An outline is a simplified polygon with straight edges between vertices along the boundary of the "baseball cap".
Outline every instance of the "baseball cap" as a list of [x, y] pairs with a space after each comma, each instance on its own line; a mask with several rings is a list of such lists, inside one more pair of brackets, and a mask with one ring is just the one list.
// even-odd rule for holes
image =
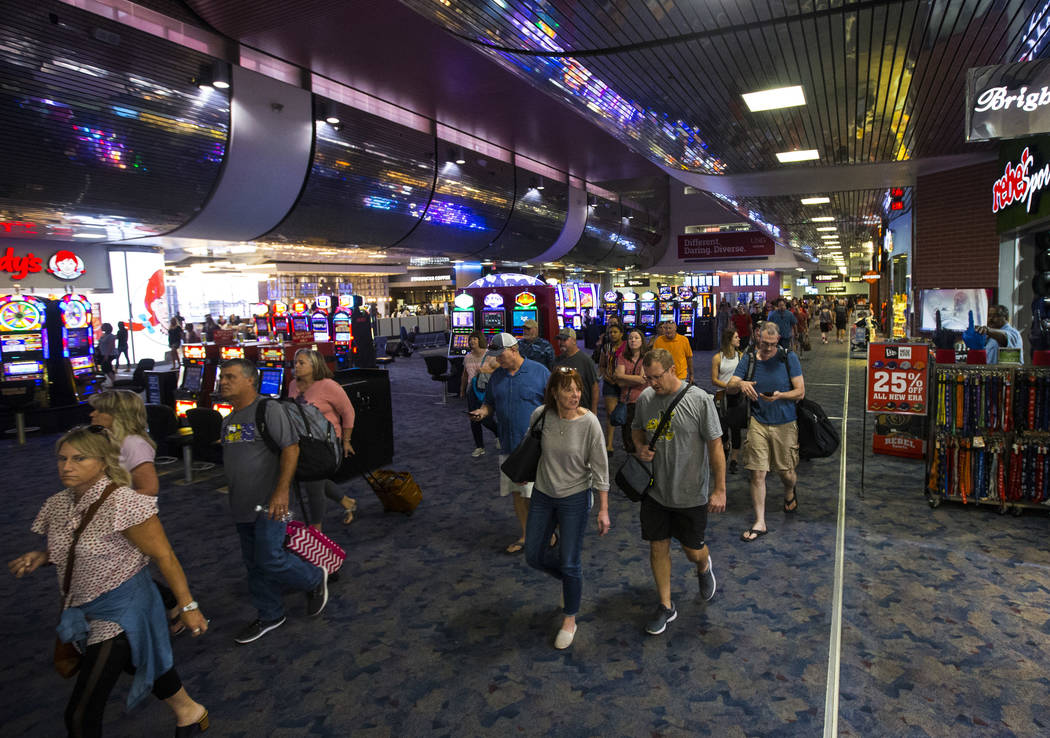
[[575, 341], [577, 337], [575, 331], [571, 328], [563, 328], [557, 333], [557, 338], [562, 340], [566, 339]]
[[492, 340], [489, 345], [488, 350], [494, 355], [500, 355], [505, 349], [519, 345], [517, 339], [512, 335], [508, 333], [498, 333]]
[[522, 324], [523, 327], [530, 328], [538, 328], [538, 324], [536, 320], [532, 319], [526, 319]]

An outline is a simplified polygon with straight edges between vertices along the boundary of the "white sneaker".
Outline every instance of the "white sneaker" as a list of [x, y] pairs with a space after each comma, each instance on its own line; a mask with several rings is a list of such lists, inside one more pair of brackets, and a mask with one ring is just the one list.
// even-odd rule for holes
[[481, 456], [485, 454], [485, 450], [482, 446], [477, 448], [475, 448], [471, 454], [472, 457], [476, 458]]
[[561, 629], [559, 630], [555, 640], [555, 648], [559, 650], [567, 649], [573, 642], [575, 634], [578, 630], [578, 624], [577, 627], [571, 632]]

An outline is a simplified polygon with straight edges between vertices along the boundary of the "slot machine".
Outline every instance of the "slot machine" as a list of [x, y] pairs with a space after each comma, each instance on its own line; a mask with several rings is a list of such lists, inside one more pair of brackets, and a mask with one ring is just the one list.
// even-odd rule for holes
[[678, 292], [677, 311], [676, 322], [681, 333], [691, 339], [693, 338], [695, 327], [695, 304], [693, 300], [693, 293], [691, 289], [686, 287], [681, 287]]
[[538, 311], [536, 295], [528, 291], [519, 292], [515, 297], [514, 306], [512, 310], [512, 324], [511, 333], [519, 337], [523, 336], [525, 320], [534, 320], [538, 322]]
[[452, 327], [448, 352], [448, 357], [463, 356], [470, 352], [469, 337], [476, 329], [475, 324], [474, 301], [472, 296], [462, 292], [454, 298], [451, 316], [452, 320]]
[[561, 293], [561, 302], [562, 306], [561, 315], [563, 319], [563, 325], [560, 327], [569, 327], [579, 331], [582, 327], [582, 318], [580, 314], [579, 301], [579, 296], [576, 283], [564, 283], [558, 286], [558, 289]]
[[[310, 322], [310, 318], [307, 305], [304, 301], [298, 300], [292, 303], [289, 310], [289, 315], [290, 329], [294, 340], [298, 341], [300, 337], [296, 334], [311, 334]], [[312, 341], [312, 335], [307, 339]]]
[[186, 410], [205, 405], [209, 399], [213, 388], [213, 374], [206, 374], [205, 370], [208, 362], [205, 344], [183, 344], [183, 369], [179, 384], [175, 391], [175, 414], [180, 419], [185, 419]]
[[[316, 342], [326, 342], [331, 340], [331, 333], [329, 317], [329, 309], [321, 306], [321, 296], [319, 296], [317, 305], [314, 310], [310, 315], [310, 329], [313, 333], [313, 340]], [[330, 298], [328, 298], [328, 305], [330, 306]]]
[[597, 318], [598, 296], [598, 285], [590, 283], [585, 283], [577, 285], [577, 289], [579, 296], [579, 307], [582, 320], [589, 316], [593, 319]]
[[623, 300], [620, 306], [620, 312], [621, 324], [628, 328], [634, 327], [638, 325], [638, 308], [637, 295], [631, 291], [623, 293]]
[[565, 323], [563, 313], [562, 290], [561, 285], [554, 285], [555, 310], [558, 328], [559, 330], [565, 327]]
[[639, 324], [646, 333], [654, 333], [657, 325], [657, 303], [655, 299], [656, 295], [651, 292], [645, 292], [640, 295], [640, 300], [638, 303], [638, 316]]
[[331, 318], [333, 350], [337, 367], [341, 369], [347, 369], [352, 367], [351, 350], [352, 339], [351, 320], [351, 309], [341, 305], [335, 309]]
[[88, 298], [81, 295], [66, 294], [62, 298], [48, 302], [46, 318], [48, 330], [49, 350], [49, 375], [51, 382], [51, 402], [53, 406], [68, 405], [83, 401], [98, 389], [94, 361], [94, 335], [91, 304]]
[[275, 301], [270, 308], [270, 324], [274, 340], [282, 340], [289, 337], [291, 333], [289, 322], [288, 307], [287, 303], [280, 301]]
[[259, 351], [258, 367], [260, 375], [260, 383], [259, 394], [276, 398], [284, 396], [286, 391], [285, 380], [286, 372], [285, 368], [284, 351], [280, 348], [261, 347]]
[[270, 334], [269, 307], [264, 303], [252, 303], [250, 307], [256, 338], [259, 341], [265, 340]]
[[611, 290], [605, 292], [603, 296], [603, 305], [604, 315], [606, 323], [610, 317], [617, 317], [619, 320], [619, 312], [618, 293]]
[[27, 382], [33, 383], [36, 402], [41, 406], [48, 406], [48, 374], [47, 365], [50, 354], [46, 324], [46, 302], [36, 297], [16, 295], [0, 298], [0, 363], [2, 370], [0, 377], [0, 392], [4, 385], [25, 387]]
[[658, 315], [658, 322], [662, 323], [668, 320], [677, 323], [673, 290], [666, 288], [660, 290], [659, 294]]
[[490, 343], [493, 337], [498, 334], [506, 331], [506, 315], [504, 307], [504, 299], [499, 293], [491, 292], [484, 296], [481, 314], [481, 325], [482, 331], [485, 336], [486, 343]]
[[[244, 348], [237, 346], [221, 346], [219, 349], [219, 356], [220, 360], [215, 368], [213, 388], [219, 388], [219, 376], [221, 372], [221, 367], [224, 362], [231, 359], [242, 359], [246, 358]], [[233, 409], [232, 405], [218, 398], [218, 392], [213, 393], [211, 408], [217, 411], [225, 418]]]
[[714, 317], [714, 301], [713, 294], [709, 292], [698, 292], [696, 295], [696, 314], [700, 317]]

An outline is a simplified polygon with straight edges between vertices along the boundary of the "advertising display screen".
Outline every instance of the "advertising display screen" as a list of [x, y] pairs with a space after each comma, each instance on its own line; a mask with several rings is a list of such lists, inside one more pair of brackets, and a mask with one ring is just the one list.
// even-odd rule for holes
[[969, 324], [969, 312], [973, 310], [974, 326], [985, 325], [988, 311], [988, 294], [986, 289], [930, 289], [921, 291], [922, 316], [921, 329], [925, 331], [936, 331], [936, 313], [939, 309], [941, 316], [942, 328], [954, 331], [965, 331]]
[[280, 395], [283, 375], [283, 370], [280, 368], [274, 368], [266, 367], [259, 370], [260, 381], [259, 394], [266, 396], [276, 397]]

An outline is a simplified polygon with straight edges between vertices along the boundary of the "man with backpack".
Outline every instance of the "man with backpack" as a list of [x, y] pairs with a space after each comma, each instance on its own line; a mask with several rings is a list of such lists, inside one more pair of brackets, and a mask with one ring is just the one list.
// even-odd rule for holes
[[[327, 571], [308, 563], [284, 548], [289, 501], [289, 492], [299, 459], [299, 439], [285, 410], [277, 402], [267, 402], [262, 413], [266, 431], [258, 424], [258, 370], [253, 362], [243, 359], [233, 359], [222, 363], [219, 381], [221, 395], [234, 409], [222, 422], [223, 463], [228, 481], [230, 506], [241, 542], [242, 555], [247, 569], [251, 598], [259, 617], [234, 636], [237, 643], [248, 644], [285, 623], [282, 591], [287, 589], [305, 591], [308, 616], [319, 615], [328, 601]], [[280, 448], [279, 454], [273, 452], [264, 439], [263, 432]]]
[[770, 471], [775, 472], [783, 482], [785, 495], [783, 509], [786, 514], [798, 511], [797, 478], [796, 468], [799, 460], [799, 443], [796, 402], [806, 397], [800, 361], [794, 352], [781, 352], [779, 327], [771, 321], [761, 324], [755, 336], [754, 349], [743, 355], [727, 387], [729, 393], [742, 392], [751, 403], [751, 415], [743, 450], [743, 464], [750, 472], [750, 490], [755, 513], [755, 523], [740, 535], [744, 542], [754, 541], [768, 532], [765, 517], [766, 477]]

